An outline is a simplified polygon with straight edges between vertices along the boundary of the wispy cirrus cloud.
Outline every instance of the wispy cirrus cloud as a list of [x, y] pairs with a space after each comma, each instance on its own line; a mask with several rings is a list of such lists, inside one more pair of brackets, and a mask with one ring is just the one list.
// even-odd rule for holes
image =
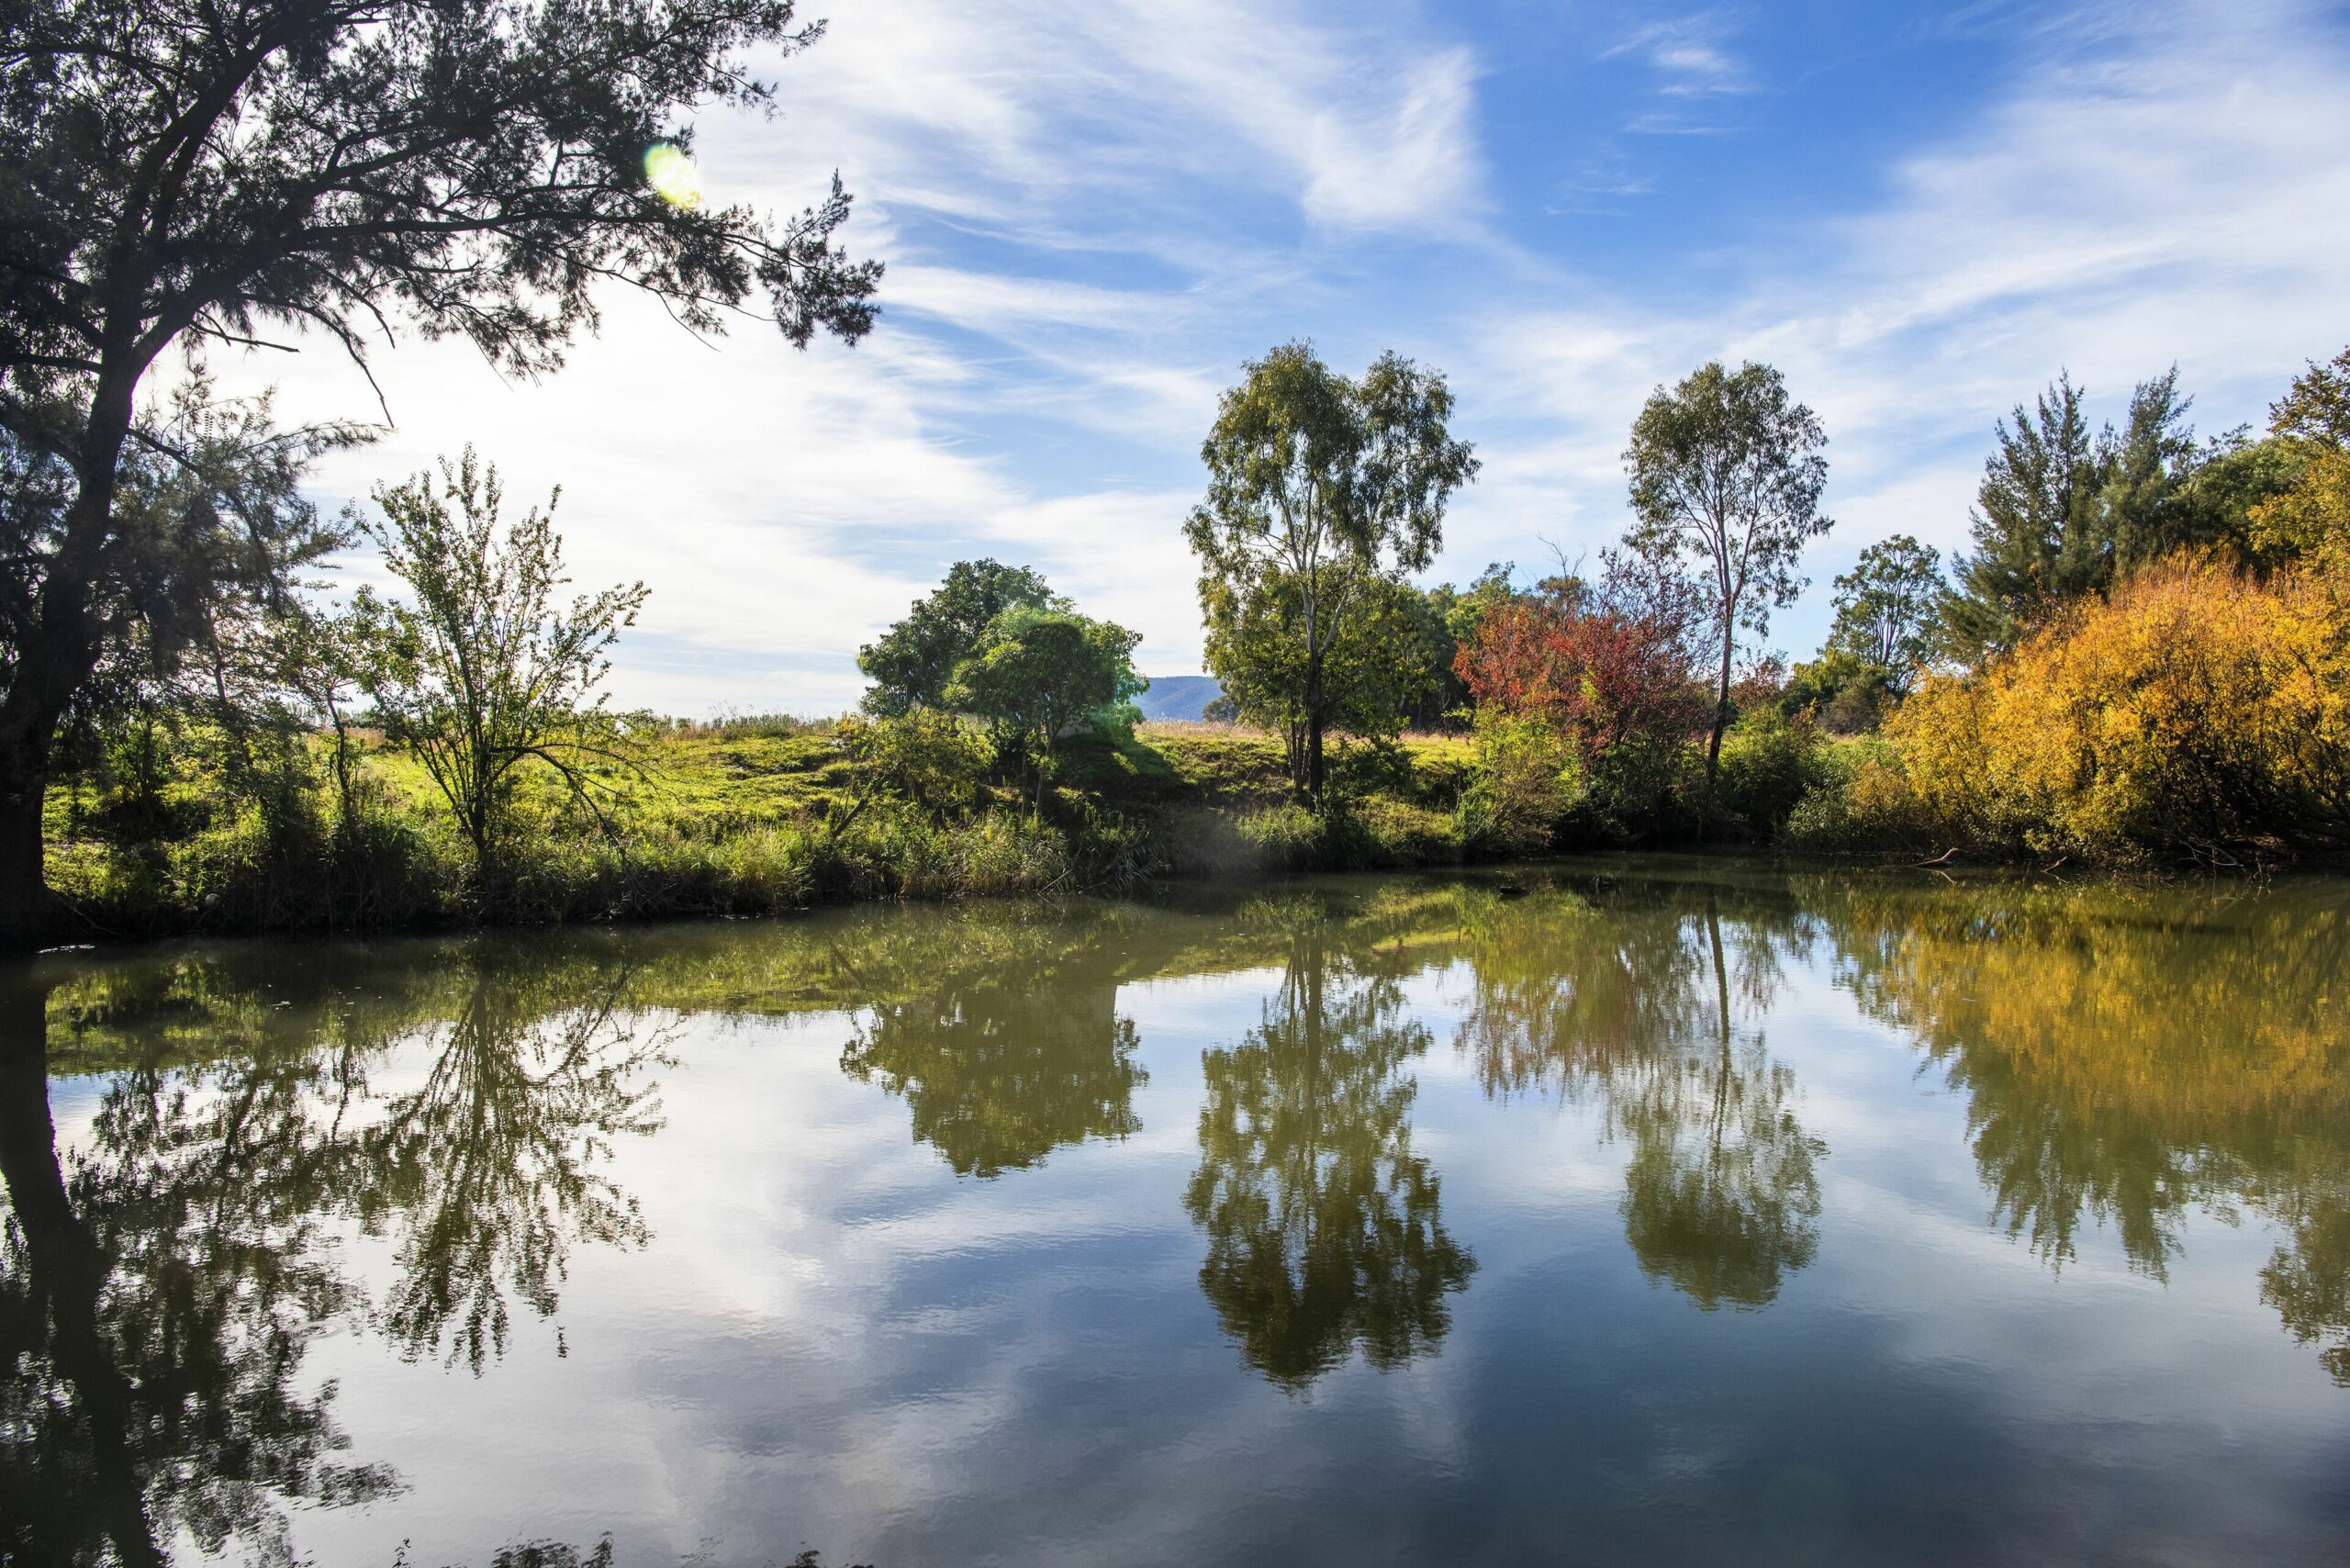
[[1684, 97], [1753, 91], [1750, 70], [1732, 50], [1731, 40], [1740, 24], [1735, 13], [1717, 8], [1647, 23], [1600, 53], [1603, 60], [1629, 56], [1644, 62], [1661, 79], [1657, 91], [1664, 95]]

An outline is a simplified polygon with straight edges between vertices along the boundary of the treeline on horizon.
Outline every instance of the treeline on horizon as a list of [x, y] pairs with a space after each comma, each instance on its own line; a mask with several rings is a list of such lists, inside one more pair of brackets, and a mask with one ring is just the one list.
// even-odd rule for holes
[[[1834, 584], [1834, 627], [1818, 657], [1791, 668], [1765, 643], [1770, 615], [1802, 592], [1801, 553], [1824, 533], [1825, 431], [1769, 365], [1707, 366], [1648, 399], [1625, 452], [1633, 522], [1590, 572], [1566, 566], [1526, 588], [1497, 564], [1466, 586], [1416, 587], [1435, 558], [1448, 498], [1478, 470], [1469, 446], [1452, 438], [1445, 379], [1390, 354], [1350, 380], [1294, 342], [1249, 365], [1203, 448], [1210, 491], [1189, 522], [1218, 700], [1205, 711], [1279, 735], [1301, 813], [1294, 831], [1338, 862], [1362, 792], [1329, 780], [1326, 736], [1382, 747], [1409, 729], [1460, 729], [1474, 738], [1478, 767], [1459, 799], [1450, 842], [1464, 854], [1739, 839], [1821, 849], [2228, 866], [2338, 849], [2350, 821], [2350, 350], [2305, 370], [2272, 406], [2269, 431], [2197, 439], [2175, 368], [2135, 387], [2121, 423], [2096, 428], [2068, 375], [1997, 424], [1964, 551], [1948, 562], [1908, 534], [1871, 542]], [[874, 723], [962, 733], [1003, 761], [1035, 748], [973, 703], [954, 675], [1035, 615], [1066, 615], [1103, 645], [1131, 649], [1135, 634], [1077, 616], [1032, 571], [968, 561], [862, 658]], [[1065, 727], [1130, 741], [1132, 667], [1113, 658], [1091, 678], [1096, 701]]]

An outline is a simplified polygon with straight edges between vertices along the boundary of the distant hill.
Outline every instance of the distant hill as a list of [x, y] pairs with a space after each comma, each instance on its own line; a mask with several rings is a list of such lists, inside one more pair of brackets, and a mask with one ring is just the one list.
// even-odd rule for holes
[[1211, 675], [1150, 677], [1148, 689], [1134, 700], [1147, 721], [1198, 721], [1206, 705], [1222, 695], [1221, 684]]

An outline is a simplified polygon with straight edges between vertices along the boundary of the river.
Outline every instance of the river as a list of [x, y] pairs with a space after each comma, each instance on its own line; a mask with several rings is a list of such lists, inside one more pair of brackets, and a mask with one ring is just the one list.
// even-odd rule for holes
[[1797, 870], [1735, 859], [1617, 857], [1505, 871], [1324, 879], [1174, 893], [1161, 902], [856, 909], [778, 921], [464, 937], [202, 944], [49, 957], [0, 989], [0, 1159], [9, 1217], [0, 1253], [0, 1559], [31, 1562], [620, 1563], [1022, 1564], [1728, 1563], [2338, 1563], [2350, 1559], [2350, 880], [2144, 885]]

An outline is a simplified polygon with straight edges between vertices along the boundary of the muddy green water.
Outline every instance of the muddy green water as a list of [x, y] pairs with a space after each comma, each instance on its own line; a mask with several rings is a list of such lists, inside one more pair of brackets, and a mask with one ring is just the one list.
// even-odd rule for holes
[[1312, 880], [1134, 905], [854, 911], [800, 920], [468, 940], [240, 944], [49, 958], [0, 990], [0, 1161], [9, 1214], [0, 1250], [0, 1560], [29, 1563], [310, 1560], [323, 1565], [516, 1562], [787, 1563], [805, 1545], [836, 1564], [2339, 1563], [2350, 1560], [2350, 881], [2143, 888], [1791, 873], [1729, 861], [1616, 860], [1487, 875]]

